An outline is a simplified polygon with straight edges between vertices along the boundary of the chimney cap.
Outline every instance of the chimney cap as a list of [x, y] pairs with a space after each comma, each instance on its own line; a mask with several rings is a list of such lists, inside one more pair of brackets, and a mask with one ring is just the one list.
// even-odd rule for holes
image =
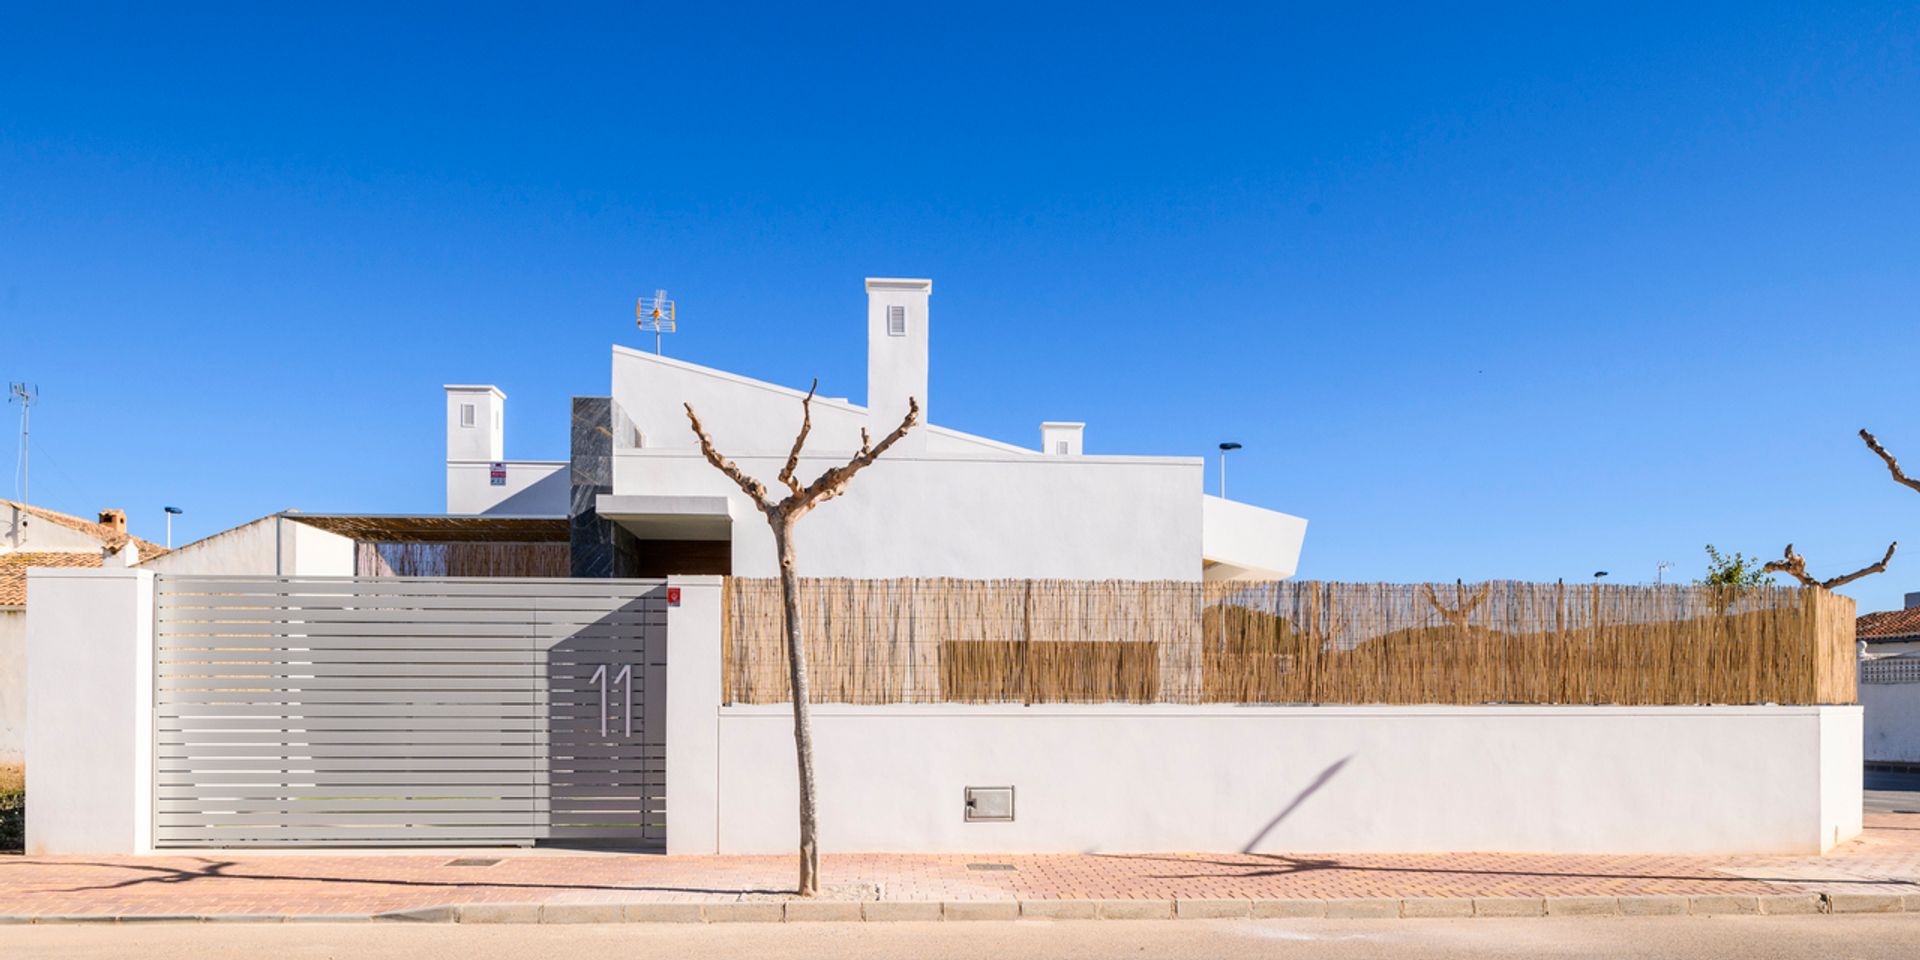
[[932, 279], [900, 278], [882, 278], [870, 277], [865, 279], [865, 285], [868, 292], [884, 290], [922, 291], [931, 294]]

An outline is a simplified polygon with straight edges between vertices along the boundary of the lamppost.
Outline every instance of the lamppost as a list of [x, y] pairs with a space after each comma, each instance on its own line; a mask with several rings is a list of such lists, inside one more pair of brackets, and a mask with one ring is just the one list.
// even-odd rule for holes
[[180, 508], [172, 506], [165, 506], [163, 509], [166, 516], [166, 546], [168, 550], [172, 550], [171, 524], [174, 516], [184, 513]]
[[1227, 494], [1226, 481], [1227, 452], [1243, 448], [1241, 443], [1233, 442], [1223, 442], [1218, 445], [1220, 452], [1220, 498], [1225, 499]]

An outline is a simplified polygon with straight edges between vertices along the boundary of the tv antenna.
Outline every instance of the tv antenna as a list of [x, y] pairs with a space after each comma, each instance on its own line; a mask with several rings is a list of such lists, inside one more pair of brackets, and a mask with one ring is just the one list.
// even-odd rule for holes
[[1670, 561], [1659, 561], [1656, 565], [1656, 587], [1662, 583], [1664, 572], [1675, 565]]
[[20, 443], [16, 477], [16, 497], [23, 503], [27, 502], [30, 492], [29, 451], [30, 406], [38, 394], [37, 386], [22, 382], [12, 382], [10, 386], [9, 404], [17, 400], [21, 405], [21, 422]]
[[637, 301], [636, 312], [637, 324], [643, 332], [653, 332], [655, 339], [656, 355], [661, 355], [661, 334], [677, 332], [675, 304], [664, 289], [657, 289], [653, 297], [642, 297]]

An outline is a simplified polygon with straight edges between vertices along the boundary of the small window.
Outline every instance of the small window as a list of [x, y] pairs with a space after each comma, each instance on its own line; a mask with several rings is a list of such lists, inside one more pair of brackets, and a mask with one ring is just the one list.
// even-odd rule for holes
[[1070, 452], [1068, 441], [1060, 440], [1056, 442], [1054, 452], [1058, 455], [1066, 455]]
[[476, 422], [476, 409], [474, 404], [470, 403], [462, 403], [460, 406], [460, 425], [464, 428], [470, 428], [475, 426]]
[[889, 335], [898, 337], [906, 335], [906, 318], [904, 305], [889, 305], [887, 309], [887, 326]]

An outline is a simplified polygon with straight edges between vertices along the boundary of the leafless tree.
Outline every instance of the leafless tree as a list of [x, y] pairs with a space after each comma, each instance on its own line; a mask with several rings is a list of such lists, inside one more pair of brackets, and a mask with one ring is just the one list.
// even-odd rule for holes
[[788, 495], [777, 502], [769, 498], [766, 486], [718, 452], [690, 403], [684, 405], [692, 428], [709, 463], [732, 480], [766, 517], [774, 536], [781, 578], [784, 623], [788, 642], [790, 680], [799, 781], [800, 868], [797, 894], [811, 898], [819, 891], [816, 801], [806, 659], [798, 615], [794, 528], [798, 520], [821, 503], [843, 494], [853, 476], [873, 463], [915, 425], [920, 411], [916, 398], [909, 398], [909, 409], [897, 427], [875, 446], [863, 427], [859, 452], [843, 466], [831, 467], [805, 487], [795, 477], [803, 447], [811, 428], [810, 407], [817, 379], [802, 402], [803, 420], [778, 480], [789, 491]]
[[1873, 434], [1863, 428], [1858, 434], [1870, 449], [1883, 460], [1895, 481], [1920, 493], [1920, 480], [1915, 480], [1904, 473], [1897, 461], [1878, 441]]
[[1799, 581], [1803, 586], [1818, 587], [1831, 590], [1868, 575], [1884, 572], [1897, 549], [1897, 541], [1890, 544], [1881, 560], [1850, 573], [1822, 580], [1807, 574], [1805, 558], [1795, 553], [1792, 544], [1787, 545], [1782, 559], [1768, 562], [1763, 567], [1764, 571], [1785, 573]]
[[[1821, 580], [1807, 573], [1805, 558], [1795, 552], [1791, 543], [1787, 545], [1781, 559], [1766, 563], [1763, 568], [1767, 572], [1785, 573], [1805, 586], [1831, 590], [1868, 575], [1884, 572], [1894, 555], [1898, 545], [1896, 541], [1890, 544], [1881, 560], [1850, 573]], [[1857, 432], [1869, 449], [1883, 461], [1896, 482], [1920, 492], [1920, 481], [1910, 477], [1903, 471], [1895, 457], [1866, 428]]]

